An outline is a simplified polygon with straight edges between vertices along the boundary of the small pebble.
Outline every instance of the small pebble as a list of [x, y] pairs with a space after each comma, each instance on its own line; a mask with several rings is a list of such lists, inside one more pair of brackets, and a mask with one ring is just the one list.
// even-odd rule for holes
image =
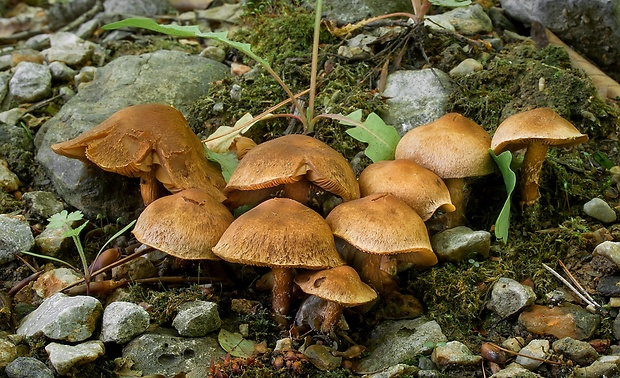
[[586, 203], [583, 207], [584, 212], [588, 215], [602, 222], [607, 223], [616, 222], [616, 215], [615, 211], [611, 208], [607, 202], [599, 198], [594, 198]]

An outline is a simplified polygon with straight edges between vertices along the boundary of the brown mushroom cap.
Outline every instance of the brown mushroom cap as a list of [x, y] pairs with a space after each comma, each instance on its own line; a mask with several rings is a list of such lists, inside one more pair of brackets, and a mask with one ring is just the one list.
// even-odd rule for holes
[[409, 159], [430, 170], [443, 179], [472, 177], [490, 174], [495, 170], [495, 165], [488, 151], [491, 146], [491, 137], [483, 128], [473, 121], [457, 113], [449, 113], [430, 123], [419, 126], [407, 132], [399, 142], [395, 152], [396, 159]]
[[218, 260], [219, 258], [212, 253], [212, 249], [233, 220], [233, 216], [225, 206], [202, 189], [192, 188], [156, 200], [146, 207], [137, 220], [133, 233], [137, 240], [144, 244], [152, 247], [179, 258], [186, 259], [201, 259]]
[[238, 217], [223, 234], [220, 240], [213, 249], [214, 253], [224, 260], [231, 262], [258, 266], [300, 268], [318, 270], [343, 265], [343, 261], [336, 249], [332, 232], [328, 224], [319, 214], [296, 201], [285, 198], [272, 198], [260, 204]]
[[247, 204], [243, 197], [247, 195], [246, 191], [261, 191], [260, 198], [265, 199], [272, 193], [278, 190], [280, 185], [296, 183], [304, 178], [324, 190], [340, 197], [345, 201], [359, 198], [360, 194], [355, 175], [347, 160], [340, 154], [326, 144], [314, 138], [304, 135], [290, 134], [260, 144], [248, 151], [231, 176], [225, 189], [229, 202], [235, 205]]
[[403, 201], [417, 212], [424, 221], [428, 220], [438, 208], [446, 212], [454, 211], [456, 207], [451, 203], [449, 191], [443, 181], [434, 173], [408, 159], [399, 159], [388, 161], [381, 161], [371, 164], [362, 171], [358, 180], [362, 197], [374, 193], [391, 193]]
[[382, 193], [374, 193], [359, 199], [340, 204], [334, 208], [326, 218], [334, 234], [365, 253], [391, 255], [415, 253], [420, 266], [431, 266], [437, 263], [437, 258], [433, 251], [425, 224], [421, 217], [409, 206], [393, 195]]
[[534, 142], [544, 144], [549, 146], [566, 147], [574, 146], [588, 141], [588, 136], [579, 132], [570, 122], [563, 118], [553, 110], [549, 108], [538, 108], [515, 114], [505, 119], [498, 127], [492, 139], [491, 147], [496, 155], [506, 150], [515, 151], [526, 147]]
[[315, 272], [307, 272], [297, 275], [294, 280], [305, 293], [317, 296], [323, 299], [334, 302], [345, 307], [352, 307], [371, 302], [377, 298], [376, 292], [368, 285], [362, 282], [356, 271], [352, 267], [345, 265]]
[[56, 153], [69, 157], [92, 162], [107, 171], [131, 177], [144, 177], [148, 174], [154, 175], [170, 192], [174, 193], [181, 190], [195, 187], [205, 189], [218, 200], [222, 201], [226, 198], [216, 189], [224, 189], [225, 183], [220, 170], [206, 160], [202, 143], [189, 127], [182, 113], [174, 108], [164, 104], [151, 103], [132, 106], [119, 110], [97, 126], [73, 139], [50, 146]]

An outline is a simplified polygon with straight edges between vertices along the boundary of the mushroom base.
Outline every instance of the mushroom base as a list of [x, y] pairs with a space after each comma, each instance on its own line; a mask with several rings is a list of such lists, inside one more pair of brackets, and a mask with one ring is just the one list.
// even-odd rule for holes
[[275, 314], [284, 316], [289, 313], [294, 274], [292, 268], [272, 267], [273, 277], [273, 290], [272, 307]]
[[540, 197], [539, 188], [539, 180], [541, 169], [546, 157], [548, 146], [540, 143], [534, 143], [528, 147], [524, 157], [524, 162], [521, 171], [521, 181], [520, 185], [521, 197], [520, 203], [521, 207], [533, 205]]

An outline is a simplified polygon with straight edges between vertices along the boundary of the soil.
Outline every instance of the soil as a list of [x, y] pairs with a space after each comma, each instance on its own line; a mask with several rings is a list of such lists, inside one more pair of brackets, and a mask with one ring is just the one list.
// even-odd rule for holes
[[[471, 118], [491, 133], [504, 118], [523, 110], [538, 107], [551, 107], [591, 138], [587, 143], [568, 149], [550, 149], [543, 169], [540, 191], [542, 196], [535, 206], [521, 210], [515, 195], [507, 244], [494, 239], [489, 259], [440, 264], [424, 271], [408, 270], [397, 275], [400, 293], [414, 295], [425, 307], [424, 315], [438, 322], [449, 340], [460, 340], [476, 353], [484, 341], [500, 342], [505, 338], [519, 335], [532, 338], [526, 331], [517, 327], [515, 318], [499, 319], [485, 308], [492, 284], [501, 277], [508, 277], [533, 286], [540, 304], [546, 304], [546, 294], [559, 286], [557, 280], [542, 267], [543, 262], [557, 270], [561, 261], [601, 304], [609, 299], [595, 295], [599, 278], [612, 272], [608, 265], [591, 257], [592, 249], [603, 240], [620, 241], [620, 225], [605, 225], [583, 214], [582, 204], [598, 196], [617, 207], [620, 189], [609, 169], [620, 164], [619, 121], [620, 111], [615, 101], [601, 101], [587, 76], [571, 67], [567, 54], [558, 47], [540, 47], [530, 40], [498, 31], [501, 47], [493, 48], [455, 34], [403, 29], [403, 32], [374, 45], [374, 51], [367, 59], [348, 61], [337, 57], [338, 47], [345, 42], [323, 30], [321, 37], [317, 107], [316, 112], [347, 113], [363, 108], [365, 115], [384, 110], [386, 105], [378, 90], [383, 70], [412, 69], [431, 67], [448, 71], [465, 58], [473, 58], [483, 63], [485, 69], [458, 79], [449, 109]], [[239, 324], [250, 323], [249, 339], [265, 342], [272, 349], [277, 339], [287, 335], [271, 317], [269, 293], [257, 291], [253, 285], [265, 271], [259, 268], [225, 265], [235, 284], [216, 284], [210, 288], [194, 285], [160, 287], [136, 284], [129, 287], [129, 300], [147, 305], [153, 323], [169, 326], [179, 304], [195, 298], [218, 301], [226, 328], [237, 329]], [[313, 15], [288, 7], [264, 7], [248, 13], [244, 28], [237, 30], [234, 39], [251, 43], [255, 52], [269, 60], [296, 93], [308, 88]], [[239, 77], [226, 79], [214, 85], [210, 94], [194, 104], [188, 120], [196, 133], [203, 138], [222, 125], [231, 125], [245, 113], [257, 114], [288, 97], [266, 73], [250, 81]], [[276, 369], [268, 353], [255, 358], [220, 361], [213, 365], [214, 376], [275, 377], [303, 376], [346, 377], [354, 375], [347, 368], [323, 373], [306, 362]], [[492, 175], [469, 181], [468, 226], [475, 230], [493, 231], [496, 218], [506, 198], [506, 189], [500, 175]], [[363, 343], [365, 331], [383, 320], [411, 317], [411, 310], [385, 301], [364, 315], [347, 314], [350, 329], [337, 335], [344, 345]], [[177, 43], [166, 37], [138, 32], [134, 38], [108, 44], [109, 60], [124, 54], [138, 54], [161, 46], [198, 53], [203, 46]], [[314, 135], [339, 151], [349, 160], [358, 159], [365, 145], [348, 136], [340, 124], [330, 121], [319, 121]], [[91, 226], [83, 232], [87, 255], [91, 257], [118, 227], [114, 222], [91, 220]], [[284, 134], [291, 126], [290, 119], [280, 118], [256, 125], [248, 135], [258, 143]], [[114, 360], [121, 350], [109, 350], [104, 359], [88, 366], [96, 376], [113, 376]], [[18, 262], [1, 267], [1, 280], [16, 282], [28, 276], [31, 271]], [[612, 324], [617, 311], [612, 309], [604, 314], [602, 324], [593, 339], [613, 340]], [[230, 310], [232, 301], [240, 298], [258, 301], [258, 312], [243, 315]], [[23, 212], [23, 204], [13, 195], [2, 193], [2, 212]], [[209, 264], [185, 263], [180, 270], [189, 275], [209, 275]], [[25, 354], [47, 359], [40, 340], [30, 340]], [[33, 113], [39, 121], [51, 117], [60, 104], [52, 104]], [[449, 376], [483, 376], [478, 367], [445, 372]], [[230, 51], [227, 60], [252, 65], [251, 61], [236, 51]], [[230, 92], [233, 85], [244, 87], [242, 99], [236, 103], [231, 100]], [[315, 342], [331, 343], [329, 337], [310, 333]], [[553, 377], [559, 370], [542, 368], [539, 374]], [[292, 329], [298, 347], [306, 338]], [[70, 250], [64, 258], [79, 265], [74, 253]], [[19, 168], [37, 176], [37, 166]], [[13, 308], [13, 314], [18, 317], [29, 309]], [[222, 103], [224, 111], [213, 112], [215, 103]], [[44, 226], [33, 221], [33, 230], [41, 230]], [[364, 157], [359, 163], [362, 168], [371, 162]], [[541, 77], [546, 86], [540, 90]], [[125, 238], [119, 244], [131, 242]]]

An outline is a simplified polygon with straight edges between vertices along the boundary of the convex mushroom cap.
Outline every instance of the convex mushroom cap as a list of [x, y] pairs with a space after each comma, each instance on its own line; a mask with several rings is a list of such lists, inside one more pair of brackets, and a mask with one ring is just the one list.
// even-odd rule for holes
[[532, 205], [540, 198], [539, 183], [540, 172], [546, 156], [547, 149], [552, 146], [559, 147], [571, 147], [588, 141], [588, 136], [579, 132], [569, 121], [563, 118], [553, 110], [549, 108], [538, 108], [515, 114], [505, 119], [498, 127], [492, 139], [491, 147], [496, 155], [506, 150], [515, 151], [520, 149], [527, 148], [521, 170], [521, 181], [520, 185], [522, 205]]
[[356, 251], [343, 252], [348, 262], [358, 269], [363, 280], [381, 292], [386, 292], [391, 280], [386, 277], [393, 272], [382, 272], [381, 266], [390, 262], [394, 264], [399, 260], [421, 267], [429, 267], [436, 264], [438, 260], [432, 249], [431, 243], [423, 220], [413, 209], [394, 195], [383, 193], [374, 193], [359, 199], [340, 204], [334, 208], [326, 218], [335, 236], [339, 237], [353, 247], [367, 255], [362, 257], [356, 255]]
[[273, 291], [273, 307], [276, 314], [284, 315], [288, 313], [293, 280], [292, 268], [300, 268], [318, 270], [343, 265], [344, 261], [337, 252], [332, 232], [325, 220], [316, 212], [294, 200], [286, 198], [274, 198], [265, 201], [243, 214], [233, 221], [213, 250], [216, 255], [229, 262], [258, 266], [271, 267], [274, 276]]
[[[267, 198], [278, 191], [284, 189], [286, 197], [295, 198], [306, 205], [311, 183], [325, 191], [340, 197], [345, 201], [360, 197], [359, 189], [355, 175], [347, 160], [343, 156], [323, 142], [309, 136], [290, 134], [262, 143], [250, 149], [245, 155], [231, 176], [225, 190], [228, 197], [228, 201], [233, 207], [249, 204], [257, 203]], [[297, 183], [300, 187], [293, 189]], [[287, 196], [287, 190], [292, 193]]]
[[173, 107], [164, 104], [150, 103], [132, 106], [119, 110], [97, 126], [73, 139], [52, 145], [52, 150], [64, 156], [79, 159], [85, 162], [92, 162], [104, 170], [126, 176], [142, 178], [141, 191], [146, 206], [161, 195], [161, 184], [171, 193], [190, 188], [202, 188], [219, 201], [223, 201], [226, 197], [219, 191], [226, 185], [220, 170], [206, 160], [202, 143], [189, 127], [182, 113]]
[[489, 153], [491, 145], [491, 137], [486, 130], [473, 121], [457, 113], [449, 113], [432, 122], [419, 126], [407, 132], [398, 143], [395, 154], [396, 159], [409, 159], [438, 175], [445, 183], [450, 193], [452, 203], [457, 210], [447, 215], [449, 227], [466, 224], [465, 213], [466, 200], [464, 196], [465, 190], [465, 178], [483, 176], [492, 173], [495, 169], [495, 165]]
[[139, 242], [181, 259], [192, 260], [196, 259], [219, 260], [217, 256], [213, 254], [212, 249], [233, 220], [232, 214], [221, 202], [217, 201], [208, 193], [201, 189], [192, 188], [156, 200], [146, 207], [139, 217], [132, 232]]
[[416, 211], [424, 221], [428, 220], [437, 209], [447, 212], [455, 211], [455, 208], [451, 201], [448, 189], [439, 176], [407, 158], [387, 161], [381, 161], [371, 164], [362, 171], [359, 178], [359, 184], [362, 197], [374, 193], [389, 193], [396, 196]]
[[378, 294], [369, 286], [361, 281], [360, 277], [354, 269], [346, 265], [340, 266], [315, 272], [307, 272], [297, 275], [294, 280], [296, 284], [300, 286], [301, 290], [308, 294], [321, 298], [329, 302], [325, 309], [321, 326], [321, 331], [326, 332], [334, 326], [341, 317], [344, 307], [352, 307], [368, 303], [376, 299]]

